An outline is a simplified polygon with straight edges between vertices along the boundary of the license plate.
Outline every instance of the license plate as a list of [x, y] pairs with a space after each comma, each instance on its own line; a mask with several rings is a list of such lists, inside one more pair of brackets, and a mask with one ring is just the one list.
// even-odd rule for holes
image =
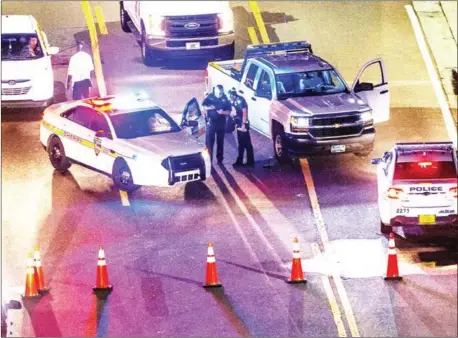
[[331, 153], [338, 153], [345, 152], [346, 148], [346, 146], [344, 145], [332, 145], [331, 148]]
[[422, 224], [432, 224], [436, 222], [436, 216], [434, 215], [419, 215], [419, 223]]
[[189, 42], [187, 43], [186, 44], [186, 49], [200, 49], [200, 42]]

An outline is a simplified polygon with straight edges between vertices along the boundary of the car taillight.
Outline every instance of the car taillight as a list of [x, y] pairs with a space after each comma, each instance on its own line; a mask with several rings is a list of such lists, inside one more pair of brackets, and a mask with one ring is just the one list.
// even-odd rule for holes
[[457, 187], [451, 187], [449, 191], [452, 196], [452, 197], [457, 198], [458, 198], [458, 194]]
[[401, 194], [403, 194], [403, 190], [399, 188], [391, 187], [390, 187], [387, 192], [387, 197], [391, 199], [399, 199]]

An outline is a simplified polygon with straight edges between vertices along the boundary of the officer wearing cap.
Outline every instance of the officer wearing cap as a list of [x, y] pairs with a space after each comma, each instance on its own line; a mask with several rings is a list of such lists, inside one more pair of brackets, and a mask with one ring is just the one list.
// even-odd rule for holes
[[73, 90], [73, 94], [72, 96], [73, 100], [77, 100], [87, 98], [89, 97], [89, 88], [92, 87], [91, 76], [94, 71], [94, 67], [91, 56], [87, 53], [83, 51], [84, 47], [84, 41], [78, 41], [77, 46], [77, 52], [70, 59], [67, 77], [67, 89], [72, 88]]
[[213, 92], [206, 97], [202, 103], [202, 105], [207, 122], [206, 135], [206, 145], [209, 150], [211, 159], [213, 160], [213, 150], [216, 137], [217, 151], [216, 155], [218, 164], [222, 164], [224, 153], [224, 142], [226, 122], [226, 118], [231, 112], [231, 105], [227, 97], [224, 93], [224, 89], [222, 85], [218, 85], [214, 87]]
[[236, 123], [237, 127], [238, 155], [236, 162], [232, 166], [240, 166], [244, 165], [243, 160], [245, 149], [247, 154], [247, 162], [244, 164], [247, 166], [254, 167], [254, 157], [253, 148], [249, 131], [248, 108], [246, 101], [243, 97], [238, 95], [235, 88], [233, 88], [228, 92], [229, 96], [232, 107], [234, 107], [235, 111], [235, 115], [234, 119]]

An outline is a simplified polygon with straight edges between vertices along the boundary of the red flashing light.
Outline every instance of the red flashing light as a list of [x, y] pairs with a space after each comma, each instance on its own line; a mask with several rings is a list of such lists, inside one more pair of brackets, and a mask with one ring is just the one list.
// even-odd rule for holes
[[452, 196], [452, 197], [457, 198], [458, 198], [458, 191], [457, 187], [451, 187], [449, 191]]

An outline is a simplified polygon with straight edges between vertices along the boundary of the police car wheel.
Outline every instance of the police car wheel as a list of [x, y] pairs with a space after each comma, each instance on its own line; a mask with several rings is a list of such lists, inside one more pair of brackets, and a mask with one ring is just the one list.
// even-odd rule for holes
[[288, 150], [286, 146], [285, 146], [283, 134], [284, 134], [283, 130], [282, 130], [278, 127], [277, 126], [274, 130], [273, 140], [273, 144], [275, 156], [277, 160], [280, 164], [286, 164], [290, 162], [290, 158], [288, 154]]
[[54, 136], [50, 141], [48, 145], [47, 150], [49, 157], [51, 163], [54, 168], [61, 173], [65, 173], [71, 165], [70, 162], [66, 156], [65, 152], [64, 147], [61, 141], [58, 137]]
[[380, 222], [380, 229], [381, 233], [386, 234], [388, 234], [392, 232], [392, 227], [390, 226], [385, 225], [383, 222]]
[[124, 191], [132, 192], [140, 188], [140, 186], [134, 184], [132, 175], [128, 165], [123, 159], [120, 159], [115, 161], [113, 168], [112, 175], [113, 181], [117, 188]]

